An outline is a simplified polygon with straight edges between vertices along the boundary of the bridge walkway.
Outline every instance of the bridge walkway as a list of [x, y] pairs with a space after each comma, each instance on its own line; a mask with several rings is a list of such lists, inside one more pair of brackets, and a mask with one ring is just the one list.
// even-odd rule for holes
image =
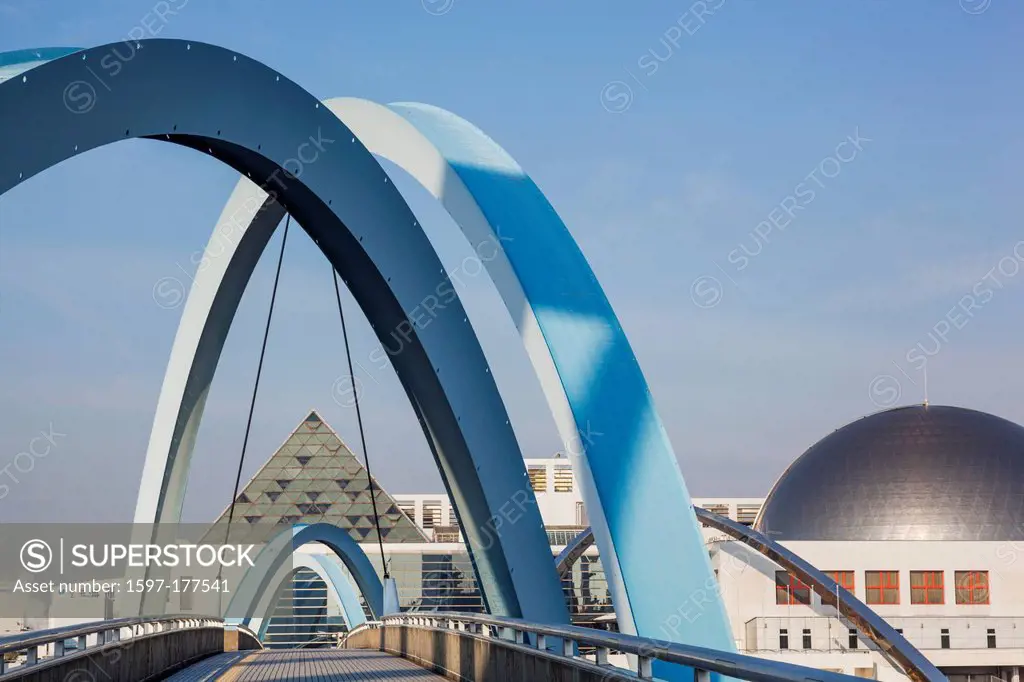
[[293, 650], [271, 650], [226, 653], [208, 658], [168, 678], [168, 682], [254, 682], [273, 681], [296, 682], [368, 682], [372, 680], [387, 680], [391, 682], [431, 682], [445, 679], [405, 659], [373, 650], [315, 649], [297, 649]]

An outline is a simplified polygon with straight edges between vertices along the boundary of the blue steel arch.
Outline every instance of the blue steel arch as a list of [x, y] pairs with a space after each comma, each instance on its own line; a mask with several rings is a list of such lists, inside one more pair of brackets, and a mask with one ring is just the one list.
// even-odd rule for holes
[[366, 555], [345, 530], [331, 524], [313, 524], [287, 528], [278, 534], [261, 550], [254, 563], [243, 575], [228, 606], [226, 618], [259, 630], [261, 638], [284, 582], [288, 580], [296, 567], [306, 567], [318, 572], [338, 600], [350, 628], [362, 623], [365, 619], [352, 585], [344, 575], [339, 566], [323, 555], [296, 555], [297, 551], [307, 544], [317, 543], [326, 546], [344, 564], [373, 616], [383, 616], [384, 594], [380, 579]]
[[[8, 78], [0, 84], [0, 194], [69, 157], [118, 140], [141, 137], [166, 141], [204, 151], [271, 190], [277, 202], [293, 215], [345, 279], [382, 342], [397, 328], [408, 342], [392, 362], [421, 423], [459, 517], [486, 603], [491, 612], [555, 623], [569, 620], [536, 505], [523, 505], [523, 520], [493, 535], [486, 535], [500, 509], [525, 492], [532, 501], [522, 457], [485, 359], [459, 301], [455, 297], [424, 326], [410, 326], [409, 314], [428, 292], [450, 283], [411, 211], [379, 165], [354, 135], [310, 94], [259, 62], [212, 45], [176, 40], [149, 40], [100, 46], [43, 62], [37, 57], [7, 71]], [[145, 465], [136, 520], [177, 521], [181, 506], [162, 507], [168, 487], [174, 486], [166, 460], [180, 454], [187, 458], [220, 350], [253, 263], [245, 263], [235, 289], [214, 300], [217, 324], [206, 341], [204, 376], [190, 386], [182, 376], [182, 392], [192, 402], [188, 417], [167, 425], [169, 449]], [[96, 69], [110, 63], [116, 57], [102, 89], [95, 88]], [[22, 131], [26, 120], [47, 133], [44, 143]]]
[[[325, 102], [371, 149], [407, 171], [440, 200], [475, 248], [489, 241], [498, 251], [485, 264], [519, 330], [573, 462], [605, 565], [622, 631], [726, 650], [735, 648], [722, 603], [717, 599], [699, 622], [666, 629], [665, 624], [679, 622], [678, 611], [713, 575], [698, 524], [688, 515], [675, 524], [652, 523], [667, 508], [688, 508], [692, 505], [674, 451], [671, 447], [642, 372], [620, 324], [590, 266], [558, 214], [532, 179], [501, 146], [471, 123], [450, 112], [426, 104], [402, 103], [384, 106], [361, 100], [341, 98]], [[665, 580], [665, 566], [673, 566], [672, 580]]]
[[[605, 520], [609, 504], [597, 492], [593, 480], [610, 478], [610, 495], [616, 503], [623, 493], [622, 467], [628, 464], [642, 470], [669, 469], [668, 482], [662, 487], [689, 502], [672, 450], [652, 451], [648, 441], [637, 441], [639, 434], [612, 423], [617, 438], [605, 439], [606, 410], [615, 398], [643, 405], [630, 413], [653, 410], [646, 389], [638, 394], [636, 385], [589, 384], [581, 375], [600, 372], [609, 359], [601, 353], [618, 342], [620, 353], [632, 354], [609, 306], [601, 319], [567, 299], [559, 309], [545, 308], [545, 294], [537, 301], [531, 298], [526, 283], [539, 290], [548, 287], [574, 290], [581, 298], [605, 300], [592, 272], [568, 232], [536, 187], [497, 144], [455, 115], [421, 104], [394, 104], [386, 106], [365, 100], [341, 97], [324, 102], [371, 151], [410, 173], [449, 211], [483, 261], [521, 333], [583, 487], [584, 499], [596, 527], [605, 527], [602, 554], [616, 610], [624, 631], [710, 646], [734, 646], [720, 603], [697, 628], [684, 627], [677, 611], [694, 592], [713, 578], [696, 522], [657, 530], [660, 543], [652, 541], [640, 552], [631, 549], [629, 540], [641, 529], [651, 530], [649, 522], [672, 496], [635, 500], [626, 513], [622, 505], [609, 505], [619, 515], [613, 529]], [[503, 197], [501, 186], [481, 200], [455, 170], [474, 155], [488, 163], [499, 184], [509, 180], [533, 188], [528, 193]], [[262, 206], [267, 196], [257, 187], [242, 179], [222, 213], [221, 224], [230, 216], [242, 216], [241, 232], [259, 228], [260, 221], [277, 219], [272, 212], [248, 222], [245, 207]], [[577, 272], [560, 265], [540, 274], [529, 269], [528, 263], [562, 249], [576, 254]], [[198, 273], [197, 288], [216, 289], [217, 270]], [[661, 565], [683, 565], [668, 583], [655, 573]], [[580, 390], [605, 394], [622, 390], [624, 394], [590, 401]], [[544, 215], [557, 222], [538, 226], [538, 203], [544, 201]], [[482, 208], [504, 200], [509, 204], [488, 217]], [[572, 286], [547, 276], [547, 271], [563, 272]], [[634, 443], [633, 449], [613, 450], [624, 439]], [[523, 226], [540, 229], [547, 239], [538, 239]], [[544, 317], [554, 332], [548, 335], [538, 318]], [[520, 241], [526, 245], [515, 254], [508, 249]], [[456, 130], [455, 139], [435, 143], [435, 137], [453, 136]], [[433, 123], [413, 125], [418, 115]], [[643, 384], [642, 374], [632, 378]], [[652, 411], [644, 419], [657, 419]]]
[[[692, 518], [668, 529], [649, 523], [668, 504], [689, 504], [688, 494], [631, 349], [593, 274], [568, 231], [541, 192], [504, 150], [467, 122], [444, 110], [420, 104], [383, 105], [352, 98], [336, 98], [324, 102], [372, 152], [405, 169], [440, 201], [478, 253], [487, 252], [483, 262], [520, 331], [578, 475], [587, 507], [601, 538], [606, 573], [623, 631], [730, 650], [734, 645], [721, 604], [716, 600], [697, 628], [678, 616], [692, 594], [713, 579], [700, 532]], [[266, 195], [243, 179], [221, 216], [245, 215], [244, 207], [263, 204]], [[644, 472], [641, 481], [659, 480], [659, 496], [637, 496], [623, 504], [630, 491], [622, 468]], [[604, 363], [622, 363], [627, 354], [631, 362], [612, 374], [629, 376], [631, 383], [606, 383]], [[196, 282], [204, 288], [217, 288], [216, 273], [199, 273]], [[659, 566], [679, 566], [670, 582], [663, 579]], [[619, 420], [624, 416], [640, 420], [629, 429]], [[634, 547], [641, 532], [650, 536], [641, 549]], [[239, 230], [259, 228], [259, 217]], [[604, 498], [598, 491], [595, 480], [604, 481]]]

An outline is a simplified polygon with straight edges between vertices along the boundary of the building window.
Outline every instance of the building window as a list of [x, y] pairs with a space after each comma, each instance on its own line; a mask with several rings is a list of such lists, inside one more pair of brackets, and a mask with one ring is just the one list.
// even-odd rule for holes
[[422, 504], [422, 512], [423, 516], [422, 527], [425, 529], [430, 529], [442, 525], [441, 518], [441, 503], [438, 501], [424, 501]]
[[811, 629], [803, 629], [802, 636], [802, 644], [804, 649], [812, 649]]
[[590, 525], [585, 509], [583, 501], [576, 501], [576, 524], [585, 527]]
[[899, 571], [866, 571], [866, 604], [899, 604]]
[[415, 502], [399, 502], [397, 506], [401, 512], [407, 516], [411, 520], [415, 521]]
[[955, 571], [955, 596], [957, 604], [972, 605], [980, 605], [989, 604], [989, 577], [987, 571]]
[[858, 649], [858, 636], [856, 628], [850, 628], [848, 631], [848, 649]]
[[805, 604], [810, 604], [810, 588], [796, 577], [791, 575], [786, 571], [776, 571], [776, 603], [780, 605]]
[[996, 634], [995, 629], [987, 629], [987, 648], [993, 649], [997, 648], [996, 641]]
[[572, 467], [565, 465], [556, 465], [554, 468], [554, 492], [559, 493], [571, 493], [573, 490], [573, 484]]
[[529, 480], [532, 487], [535, 492], [547, 492], [547, 470], [545, 466], [528, 466], [528, 472]]
[[849, 571], [833, 570], [824, 572], [831, 578], [842, 588], [852, 594], [855, 594], [854, 577], [854, 571]]
[[788, 629], [780, 629], [779, 634], [779, 646], [780, 650], [787, 650], [789, 647]]
[[950, 638], [948, 629], [940, 629], [940, 647], [943, 649], [950, 649]]
[[[712, 513], [722, 516], [729, 517], [729, 506], [721, 504], [702, 504], [702, 508]], [[702, 527], [711, 527], [706, 522], [702, 521], [701, 522]]]
[[944, 575], [942, 571], [910, 571], [911, 604], [944, 604]]
[[737, 504], [736, 521], [741, 524], [752, 527], [760, 510], [761, 504]]

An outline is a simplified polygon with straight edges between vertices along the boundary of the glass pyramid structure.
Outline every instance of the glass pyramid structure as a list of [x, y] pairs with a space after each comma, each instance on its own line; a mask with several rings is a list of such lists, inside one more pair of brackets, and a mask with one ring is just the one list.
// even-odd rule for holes
[[[345, 529], [356, 542], [377, 542], [370, 491], [370, 480], [364, 467], [336, 433], [314, 410], [303, 421], [246, 485], [235, 500], [231, 537], [237, 536], [234, 529], [241, 524], [251, 531], [279, 531], [280, 527], [302, 524], [329, 523]], [[373, 485], [379, 517], [381, 538], [385, 543], [402, 542], [430, 542], [374, 478]], [[230, 508], [224, 511], [211, 530], [211, 536], [217, 536], [227, 526]]]

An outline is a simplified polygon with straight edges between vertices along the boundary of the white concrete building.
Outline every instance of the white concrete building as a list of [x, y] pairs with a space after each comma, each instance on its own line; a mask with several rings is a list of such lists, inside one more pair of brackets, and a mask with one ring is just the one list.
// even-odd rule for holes
[[[1020, 668], [1024, 666], [1024, 428], [991, 415], [963, 409], [922, 405], [885, 411], [854, 422], [819, 441], [785, 471], [765, 498], [693, 498], [696, 505], [755, 528], [828, 574], [897, 629], [954, 682], [999, 680], [1020, 682]], [[754, 655], [882, 680], [905, 679], [872, 644], [810, 589], [746, 545], [706, 526], [703, 531], [738, 650]], [[526, 465], [548, 528], [586, 526], [586, 514], [566, 459], [530, 459]], [[590, 588], [604, 582], [596, 547], [587, 552]], [[679, 610], [681, 618], [699, 619], [709, 595], [699, 595]], [[426, 498], [449, 514], [445, 496], [395, 496], [400, 503], [417, 503]], [[565, 544], [552, 541], [554, 553]]]

